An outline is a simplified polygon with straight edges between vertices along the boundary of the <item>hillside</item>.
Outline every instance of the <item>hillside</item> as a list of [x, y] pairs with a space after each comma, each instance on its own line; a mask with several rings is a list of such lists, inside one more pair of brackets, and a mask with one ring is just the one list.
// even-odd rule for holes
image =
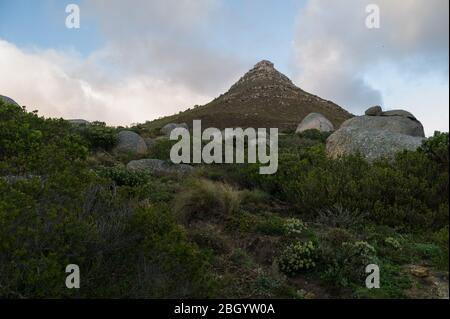
[[312, 112], [317, 112], [322, 114], [326, 117], [337, 127], [344, 121], [352, 116], [351, 114], [333, 102], [325, 100], [306, 92], [294, 85], [290, 79], [275, 69], [273, 63], [264, 60], [258, 63], [226, 92], [207, 104], [190, 109], [179, 114], [145, 123], [145, 127], [149, 129], [159, 128], [170, 122], [185, 123], [192, 126], [192, 120], [201, 119], [205, 127], [216, 127], [222, 129], [228, 127], [278, 127], [281, 131], [294, 130], [304, 117]]
[[[279, 141], [279, 171], [272, 175], [258, 175], [259, 164], [199, 164], [184, 172], [153, 166], [135, 170], [129, 164], [140, 159], [151, 162], [168, 160], [172, 143], [166, 138], [155, 138], [143, 153], [117, 152], [124, 134], [141, 139], [136, 133], [97, 122], [89, 124], [44, 118], [17, 105], [0, 101], [0, 298], [335, 298], [448, 298], [448, 144], [448, 133], [438, 133], [426, 140], [418, 150], [398, 153], [394, 161], [367, 162], [357, 154], [334, 159], [325, 155], [326, 134], [318, 131], [282, 134]], [[78, 264], [82, 275], [81, 289], [67, 289], [65, 267], [69, 264]], [[365, 267], [370, 264], [380, 265], [381, 289], [367, 289]], [[138, 144], [125, 140], [128, 147], [137, 149]]]

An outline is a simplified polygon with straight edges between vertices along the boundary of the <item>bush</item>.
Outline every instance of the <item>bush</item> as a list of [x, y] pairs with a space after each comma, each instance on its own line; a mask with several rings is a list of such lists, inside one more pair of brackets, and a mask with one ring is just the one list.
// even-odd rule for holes
[[[87, 167], [86, 160], [88, 145], [66, 120], [45, 119], [16, 106], [3, 104], [0, 100], [0, 296], [7, 298], [65, 298], [69, 297], [110, 298], [164, 298], [211, 297], [214, 291], [208, 259], [196, 246], [188, 242], [183, 228], [179, 226], [165, 205], [138, 202], [130, 191], [131, 186], [118, 187], [109, 180], [100, 177]], [[65, 266], [73, 263], [79, 265], [82, 275], [82, 288], [69, 290], [65, 286]], [[123, 171], [111, 169], [104, 174], [123, 184], [144, 186], [143, 181], [139, 176], [129, 176]]]
[[325, 208], [318, 211], [318, 215], [316, 219], [317, 222], [330, 227], [335, 228], [345, 228], [349, 229], [358, 227], [364, 224], [365, 217], [368, 217], [368, 214], [363, 214], [358, 211], [351, 211], [342, 207], [341, 205], [337, 204], [330, 208]]
[[[140, 206], [127, 198], [127, 194], [107, 184], [88, 184], [75, 176], [65, 175], [52, 177], [43, 184], [36, 179], [7, 185], [0, 178], [0, 271], [0, 295], [5, 297], [44, 298], [78, 297], [123, 298], [161, 298], [208, 297], [212, 292], [207, 259], [196, 247], [188, 243], [182, 229], [176, 225], [167, 209], [162, 206]], [[71, 263], [78, 264], [84, 277], [82, 289], [68, 290], [65, 286], [65, 266]]]
[[76, 129], [82, 137], [86, 139], [91, 149], [98, 150], [100, 149], [105, 150], [109, 150], [113, 148], [117, 143], [117, 131], [115, 128], [107, 127], [104, 122], [95, 122], [84, 126], [75, 126]]
[[303, 270], [307, 270], [315, 267], [315, 248], [312, 242], [311, 241], [304, 243], [298, 242], [290, 245], [283, 251], [278, 260], [278, 264], [282, 272], [286, 274], [291, 275]]
[[327, 243], [321, 243], [320, 252], [320, 256], [324, 267], [323, 278], [339, 286], [347, 287], [353, 284], [358, 285], [364, 285], [364, 280], [366, 275], [365, 268], [370, 264], [380, 264], [374, 247], [364, 241], [355, 241], [353, 242], [344, 242], [340, 245]]
[[436, 131], [434, 134], [434, 136], [427, 139], [423, 142], [421, 147], [419, 148], [419, 152], [423, 152], [427, 157], [436, 162], [440, 164], [448, 170], [449, 164], [449, 133], [443, 133]]
[[222, 220], [236, 212], [238, 210], [240, 202], [239, 192], [228, 185], [220, 183], [216, 183], [203, 179], [198, 180], [192, 180], [186, 183], [185, 189], [180, 192], [176, 197], [174, 201], [174, 211], [181, 222], [188, 224], [193, 221], [205, 219], [216, 219]]
[[216, 253], [221, 254], [225, 253], [229, 251], [229, 247], [227, 242], [225, 238], [220, 234], [218, 229], [211, 225], [207, 225], [204, 227], [195, 229], [191, 231], [190, 236], [193, 242], [195, 242], [200, 248], [205, 249], [211, 249]]
[[306, 224], [304, 223], [300, 220], [296, 218], [289, 218], [284, 221], [284, 231], [286, 235], [291, 236], [295, 236], [299, 235], [304, 232], [307, 228]]
[[338, 159], [330, 159], [325, 154], [323, 145], [319, 144], [311, 147], [285, 150], [280, 148], [278, 173], [273, 175], [258, 175], [258, 165], [237, 165], [228, 171], [229, 176], [242, 185], [248, 187], [257, 187], [279, 199], [290, 203], [298, 213], [311, 218], [322, 215], [325, 223], [335, 227], [339, 224], [343, 227], [354, 227], [369, 223], [394, 227], [401, 231], [439, 229], [448, 224], [448, 169], [443, 169], [440, 164], [432, 160], [421, 151], [399, 153], [394, 162], [379, 161], [374, 163], [369, 163], [359, 156], [349, 156]]
[[153, 144], [149, 152], [152, 159], [153, 158], [164, 160], [170, 160], [170, 152], [173, 145], [177, 143], [177, 141], [173, 141], [165, 138], [160, 138], [162, 139], [155, 139]]
[[323, 143], [324, 143], [331, 134], [331, 132], [322, 132], [316, 129], [309, 129], [297, 134], [302, 138], [304, 138], [313, 140], [317, 140]]
[[150, 179], [150, 174], [144, 171], [138, 171], [130, 170], [124, 167], [118, 166], [113, 167], [104, 167], [97, 170], [97, 173], [101, 176], [112, 180], [119, 186], [133, 186], [131, 187], [142, 185], [146, 183]]
[[256, 226], [256, 231], [259, 233], [266, 235], [284, 235], [285, 231], [285, 223], [283, 219], [277, 215], [267, 213], [262, 216], [259, 219]]

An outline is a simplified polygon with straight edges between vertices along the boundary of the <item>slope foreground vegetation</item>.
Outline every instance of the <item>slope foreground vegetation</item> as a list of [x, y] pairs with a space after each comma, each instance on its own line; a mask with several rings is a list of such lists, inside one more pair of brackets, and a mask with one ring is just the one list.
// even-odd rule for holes
[[[119, 129], [98, 123], [82, 126], [60, 119], [45, 119], [16, 105], [0, 102], [0, 297], [12, 298], [110, 297], [119, 298], [374, 298], [436, 298], [448, 296], [449, 194], [448, 133], [436, 132], [434, 137], [425, 140], [419, 150], [399, 152], [393, 160], [368, 162], [357, 154], [333, 159], [325, 155], [325, 139], [330, 134], [312, 130], [280, 136], [279, 169], [275, 175], [259, 175], [259, 164], [198, 165], [190, 176], [171, 172], [160, 174], [126, 168], [126, 163], [146, 155], [117, 154], [113, 151]], [[67, 264], [78, 264], [81, 272], [81, 289], [67, 289], [65, 285]], [[365, 268], [369, 263], [380, 266], [380, 289], [367, 289]], [[147, 154], [156, 159], [167, 160], [171, 144], [160, 138]], [[143, 127], [134, 127], [135, 132], [142, 133]]]

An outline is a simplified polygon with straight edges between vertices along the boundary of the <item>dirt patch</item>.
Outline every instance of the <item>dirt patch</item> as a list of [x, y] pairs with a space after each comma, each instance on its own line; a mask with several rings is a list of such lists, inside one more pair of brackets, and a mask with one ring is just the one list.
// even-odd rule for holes
[[[410, 275], [410, 277], [413, 283], [411, 288], [406, 291], [407, 297], [415, 299], [449, 299], [449, 280], [448, 273], [434, 271], [426, 267], [422, 266], [412, 265], [408, 265], [406, 268]], [[423, 274], [423, 272], [417, 272], [416, 270], [419, 266], [420, 269], [427, 268], [426, 274]]]

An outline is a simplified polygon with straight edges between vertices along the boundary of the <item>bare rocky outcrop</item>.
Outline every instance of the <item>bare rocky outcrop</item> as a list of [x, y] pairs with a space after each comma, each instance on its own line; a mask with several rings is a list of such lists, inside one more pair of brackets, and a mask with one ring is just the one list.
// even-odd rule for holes
[[380, 113], [378, 109], [370, 108], [365, 114], [380, 114], [378, 115], [365, 115], [352, 118], [344, 122], [338, 130], [328, 137], [326, 145], [326, 152], [330, 157], [335, 158], [342, 156], [359, 153], [368, 160], [371, 161], [382, 158], [393, 159], [396, 153], [405, 150], [415, 150], [421, 145], [424, 138], [424, 130], [422, 125], [411, 113], [401, 110], [397, 110]]
[[410, 119], [411, 118], [400, 116], [368, 116], [364, 115], [351, 118], [343, 123], [340, 128], [351, 127], [353, 128], [381, 130], [394, 133], [398, 133], [408, 135], [410, 136], [425, 137], [423, 125], [419, 121]]
[[415, 150], [421, 145], [424, 138], [376, 129], [369, 129], [350, 127], [345, 127], [338, 130], [327, 139], [326, 150], [327, 154], [333, 158], [337, 158], [342, 156], [359, 153], [370, 161], [382, 158], [393, 159], [395, 154], [403, 150]]

